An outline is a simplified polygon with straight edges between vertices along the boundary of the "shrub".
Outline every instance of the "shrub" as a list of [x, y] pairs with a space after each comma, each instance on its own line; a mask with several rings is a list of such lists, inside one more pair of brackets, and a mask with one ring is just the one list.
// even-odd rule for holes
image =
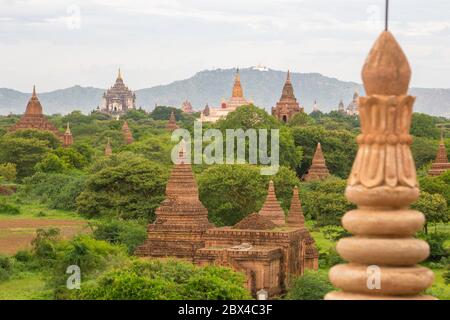
[[325, 226], [320, 229], [323, 234], [325, 238], [333, 242], [335, 242], [344, 237], [350, 236], [350, 233], [348, 232], [343, 228], [339, 226], [331, 225], [327, 226]]
[[6, 256], [2, 255], [0, 255], [0, 282], [3, 281], [7, 280], [11, 275], [13, 267], [12, 268], [12, 263], [10, 258]]
[[325, 295], [329, 292], [333, 290], [333, 287], [329, 281], [326, 275], [316, 272], [310, 271], [306, 271], [305, 274], [294, 279], [290, 285], [286, 299], [291, 300], [319, 300], [323, 299]]
[[0, 214], [13, 215], [17, 215], [21, 213], [20, 208], [14, 205], [7, 203], [5, 199], [0, 196]]
[[0, 164], [0, 178], [2, 177], [7, 181], [14, 181], [16, 177], [17, 173], [16, 169], [16, 165], [11, 163], [6, 163], [4, 164]]
[[93, 222], [90, 224], [93, 231], [92, 235], [95, 239], [107, 241], [113, 244], [122, 244], [126, 246], [129, 254], [132, 254], [138, 245], [142, 244], [147, 237], [146, 224], [133, 221], [127, 221], [115, 219]]
[[445, 242], [448, 238], [447, 234], [438, 232], [434, 233], [430, 233], [426, 234], [427, 233], [419, 232], [419, 237], [424, 240], [427, 241], [430, 247], [430, 254], [428, 260], [431, 261], [437, 261], [441, 260], [441, 259], [449, 256], [449, 252], [445, 249], [445, 245], [444, 247]]
[[89, 283], [82, 287], [80, 291], [74, 293], [73, 298], [86, 299], [125, 300], [161, 300], [172, 299], [176, 300], [187, 299], [246, 299], [251, 298], [244, 286], [245, 280], [244, 275], [227, 268], [213, 266], [199, 267], [188, 263], [176, 261], [164, 261], [152, 260], [150, 261], [136, 261], [130, 266], [104, 274], [98, 281]]
[[343, 263], [344, 261], [337, 252], [335, 248], [334, 247], [325, 252], [320, 252], [319, 261], [319, 263], [320, 267], [327, 268], [331, 267], [338, 264]]

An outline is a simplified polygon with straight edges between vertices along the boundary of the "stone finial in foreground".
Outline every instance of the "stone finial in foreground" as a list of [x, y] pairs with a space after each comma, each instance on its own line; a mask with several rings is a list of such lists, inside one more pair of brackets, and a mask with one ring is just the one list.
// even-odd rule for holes
[[418, 197], [419, 192], [414, 161], [410, 149], [412, 138], [409, 133], [412, 115], [412, 108], [415, 98], [406, 95], [411, 74], [406, 57], [390, 32], [385, 30], [376, 42], [368, 57], [362, 73], [364, 85], [368, 96], [359, 98], [360, 116], [362, 133], [357, 138], [359, 147], [347, 185], [346, 196], [348, 200], [358, 205], [358, 209], [347, 212], [342, 219], [343, 227], [356, 236], [341, 239], [337, 245], [337, 252], [349, 263], [335, 266], [329, 272], [330, 279], [334, 286], [342, 290], [329, 293], [325, 299], [434, 299], [430, 296], [421, 293], [432, 284], [434, 277], [432, 270], [416, 265], [427, 258], [429, 254], [429, 247], [427, 242], [413, 238], [416, 232], [422, 230], [425, 221], [424, 214], [408, 208]]

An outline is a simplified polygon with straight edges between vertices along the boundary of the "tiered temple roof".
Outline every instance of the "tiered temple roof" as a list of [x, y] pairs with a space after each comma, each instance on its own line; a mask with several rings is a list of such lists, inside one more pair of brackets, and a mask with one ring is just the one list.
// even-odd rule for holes
[[166, 127], [167, 130], [172, 131], [178, 129], [179, 127], [176, 122], [176, 118], [173, 110], [170, 115], [169, 121]]
[[329, 171], [326, 165], [325, 159], [323, 154], [320, 142], [319, 142], [316, 149], [312, 162], [311, 166], [308, 171], [304, 178], [305, 181], [317, 180], [326, 178], [330, 175]]
[[194, 178], [191, 166], [187, 161], [183, 147], [173, 168], [166, 187], [166, 198], [156, 210], [156, 221], [148, 226], [148, 238], [143, 245], [136, 250], [136, 255], [160, 257], [170, 256], [189, 259], [193, 259], [195, 255], [196, 250], [204, 246], [203, 235], [207, 229], [212, 227], [208, 220], [208, 212], [199, 199], [197, 183]]
[[303, 112], [303, 108], [300, 107], [295, 96], [290, 76], [290, 72], [288, 70], [286, 81], [283, 87], [282, 94], [280, 99], [276, 106], [272, 108], [272, 115], [277, 118], [281, 121], [286, 122], [293, 117], [296, 113]]
[[136, 97], [134, 92], [132, 91], [124, 84], [120, 69], [119, 69], [115, 84], [108, 90], [104, 93], [103, 98], [103, 104], [101, 110], [103, 112], [111, 114], [122, 114], [127, 112], [132, 109], [135, 109], [135, 103]]
[[26, 110], [24, 114], [18, 122], [9, 129], [9, 131], [14, 132], [20, 130], [32, 129], [51, 132], [57, 136], [63, 142], [63, 136], [61, 132], [43, 116], [43, 109], [39, 100], [36, 94], [35, 86], [33, 86], [33, 90], [32, 95], [27, 105]]
[[63, 137], [63, 143], [64, 147], [67, 147], [72, 145], [73, 143], [73, 138], [70, 127], [69, 123], [67, 123], [67, 127]]
[[445, 147], [443, 129], [441, 132], [441, 138], [438, 150], [435, 161], [433, 162], [431, 167], [428, 173], [431, 176], [438, 176], [448, 170], [450, 170], [450, 164], [448, 160], [448, 157], [447, 152]]
[[269, 181], [268, 193], [265, 202], [262, 208], [259, 212], [260, 215], [265, 217], [272, 221], [275, 225], [285, 225], [285, 216], [284, 212], [279, 203], [276, 197], [275, 192], [273, 181]]
[[287, 224], [287, 225], [292, 226], [300, 227], [305, 225], [305, 219], [304, 217], [300, 199], [299, 197], [298, 188], [296, 185], [293, 191], [293, 196], [291, 202], [290, 209], [286, 220]]
[[133, 137], [130, 129], [128, 125], [127, 121], [125, 121], [122, 127], [122, 131], [125, 143], [128, 144], [130, 144], [134, 142]]
[[190, 102], [191, 101], [186, 100], [182, 103], [181, 110], [185, 113], [190, 113], [194, 112], [192, 105]]

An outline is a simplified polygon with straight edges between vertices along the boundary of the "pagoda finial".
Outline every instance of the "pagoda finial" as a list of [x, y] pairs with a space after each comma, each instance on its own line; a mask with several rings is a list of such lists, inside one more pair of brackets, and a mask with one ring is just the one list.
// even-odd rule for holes
[[286, 82], [290, 82], [291, 80], [290, 74], [290, 70], [288, 70], [287, 73], [287, 77]]
[[383, 31], [373, 46], [365, 62], [362, 72], [362, 77], [365, 90], [367, 95], [406, 95], [411, 77], [411, 71], [409, 63], [402, 49], [390, 31]]
[[118, 72], [118, 77], [116, 78], [121, 79], [122, 79], [121, 70], [119, 67]]
[[36, 93], [36, 89], [34, 84], [33, 86], [32, 97], [37, 97]]
[[66, 129], [65, 133], [66, 131], [66, 134], [71, 134], [70, 126], [69, 122], [67, 122]]

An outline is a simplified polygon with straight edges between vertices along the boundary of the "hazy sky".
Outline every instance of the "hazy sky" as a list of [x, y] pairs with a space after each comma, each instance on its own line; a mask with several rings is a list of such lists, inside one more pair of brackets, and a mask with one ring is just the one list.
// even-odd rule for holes
[[[133, 90], [191, 77], [197, 71], [214, 68], [245, 67], [261, 64], [280, 70], [290, 69], [296, 72], [317, 72], [344, 80], [360, 81], [360, 70], [366, 55], [383, 26], [385, 0], [114, 0], [0, 0], [0, 86], [30, 92], [34, 83], [40, 92], [73, 86], [75, 84], [105, 88], [111, 85], [115, 78], [118, 66], [122, 68], [125, 81]], [[450, 88], [450, 0], [391, 0], [390, 28], [402, 46], [412, 65], [414, 86]]]

